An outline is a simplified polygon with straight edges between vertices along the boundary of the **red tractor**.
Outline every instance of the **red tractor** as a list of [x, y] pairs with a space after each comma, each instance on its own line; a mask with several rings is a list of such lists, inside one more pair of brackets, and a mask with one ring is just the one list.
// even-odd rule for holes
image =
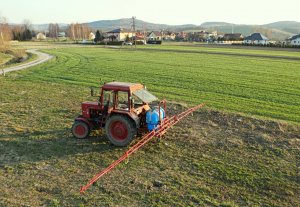
[[[97, 102], [82, 102], [82, 114], [77, 117], [72, 127], [72, 132], [75, 137], [80, 139], [88, 137], [91, 131], [105, 128], [106, 134], [111, 143], [117, 146], [127, 146], [137, 134], [137, 132], [148, 128], [149, 131], [153, 130], [165, 117], [166, 103], [165, 101], [158, 102], [157, 98], [146, 90], [146, 89], [143, 85], [134, 83], [115, 82], [111, 82], [103, 85], [98, 96], [99, 98]], [[94, 93], [92, 88], [91, 95], [93, 96]]]

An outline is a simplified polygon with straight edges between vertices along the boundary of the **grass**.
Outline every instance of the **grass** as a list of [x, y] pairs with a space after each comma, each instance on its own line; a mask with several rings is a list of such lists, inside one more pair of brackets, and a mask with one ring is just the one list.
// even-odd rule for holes
[[11, 56], [0, 52], [0, 68], [1, 66], [2, 65], [9, 61], [12, 57]]
[[143, 48], [153, 49], [160, 50], [172, 50], [176, 51], [180, 50], [187, 51], [202, 52], [221, 53], [219, 52], [226, 53], [240, 54], [261, 55], [266, 55], [276, 57], [300, 57], [300, 50], [298, 49], [291, 50], [287, 52], [288, 51], [282, 51], [272, 50], [272, 48], [262, 48], [252, 49], [254, 48], [245, 49], [233, 48], [229, 46], [227, 47], [209, 47], [209, 45], [194, 44], [180, 45], [171, 45], [173, 44], [164, 46], [156, 45], [151, 45], [143, 46]]
[[[290, 124], [273, 121], [262, 120], [232, 113], [216, 112], [214, 108], [259, 115], [253, 112], [264, 109], [263, 117], [276, 118], [277, 111], [290, 119], [279, 117], [279, 119], [299, 121], [296, 109], [292, 115], [289, 107], [297, 104], [298, 83], [296, 79], [299, 74], [297, 61], [284, 61], [247, 58], [237, 58], [215, 55], [146, 52], [146, 51], [128, 52], [98, 48], [61, 48], [47, 51], [57, 57], [49, 62], [24, 71], [8, 73], [6, 77], [0, 77], [0, 206], [237, 206], [296, 206], [300, 205], [299, 194], [299, 124]], [[99, 77], [105, 80], [137, 81], [145, 83], [152, 92], [161, 97], [165, 96], [169, 99], [193, 104], [205, 100], [209, 107], [189, 117], [171, 130], [161, 142], [150, 143], [124, 163], [91, 187], [84, 196], [79, 193], [80, 186], [84, 185], [93, 175], [123, 154], [125, 149], [112, 147], [102, 135], [84, 140], [77, 140], [71, 137], [70, 130], [74, 118], [80, 111], [80, 102], [93, 99], [89, 97], [89, 86], [98, 84]], [[244, 93], [252, 98], [244, 98], [236, 93]], [[259, 100], [263, 102], [262, 108], [257, 108]], [[254, 104], [249, 113], [245, 108]], [[280, 104], [286, 106], [288, 110], [281, 109]], [[272, 106], [277, 106], [276, 110], [271, 110]], [[181, 108], [176, 106], [177, 113]], [[274, 87], [283, 82], [282, 86]], [[244, 99], [251, 103], [245, 104]]]
[[[8, 67], [17, 66], [25, 63], [30, 62], [36, 59], [37, 59], [37, 55], [36, 55], [32, 53], [27, 53], [23, 50], [21, 49], [17, 49], [12, 51], [11, 52], [15, 55], [11, 55], [0, 53], [0, 69], [6, 68]], [[20, 63], [19, 60], [20, 57], [24, 57], [25, 60], [22, 60]], [[2, 65], [1, 63], [2, 60]]]
[[47, 50], [57, 58], [44, 65], [23, 72], [20, 80], [29, 81], [40, 81], [81, 85], [89, 86], [98, 85], [100, 78], [104, 81], [118, 80], [143, 83], [159, 97], [186, 103], [193, 105], [205, 101], [210, 108], [229, 111], [299, 123], [300, 119], [300, 81], [300, 61], [242, 57], [237, 57], [207, 54], [196, 54], [169, 52], [164, 53], [152, 51], [127, 51], [111, 50], [100, 48], [71, 48], [65, 49]]

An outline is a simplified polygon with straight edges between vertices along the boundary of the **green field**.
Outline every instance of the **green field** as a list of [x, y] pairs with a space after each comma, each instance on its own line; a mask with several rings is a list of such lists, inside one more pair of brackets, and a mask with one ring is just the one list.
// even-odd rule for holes
[[[237, 57], [222, 55], [174, 52], [121, 50], [96, 47], [80, 47], [64, 48], [60, 45], [57, 49], [49, 49], [44, 51], [57, 56], [49, 62], [29, 69], [0, 76], [0, 206], [79, 206], [216, 206], [300, 206], [299, 186], [300, 114], [299, 110], [300, 100], [300, 61], [264, 58]], [[116, 80], [121, 81], [142, 82], [158, 97], [190, 105], [206, 102], [207, 107], [184, 120], [171, 130], [162, 141], [150, 143], [94, 185], [82, 196], [78, 190], [95, 174], [122, 155], [126, 148], [117, 148], [109, 144], [104, 135], [95, 135], [85, 140], [74, 139], [69, 131], [74, 119], [80, 112], [80, 102], [94, 99], [89, 96], [89, 86], [99, 86], [99, 79], [106, 81]], [[182, 109], [179, 105], [173, 105], [172, 110], [179, 113]]]
[[276, 57], [299, 57], [300, 59], [300, 50], [298, 49], [291, 49], [288, 51], [272, 50], [272, 48], [259, 48], [255, 49], [251, 48], [247, 49], [241, 48], [233, 48], [229, 46], [227, 47], [211, 47], [208, 45], [198, 44], [200, 45], [194, 44], [172, 45], [173, 44], [167, 45], [169, 44], [161, 46], [159, 45], [149, 45], [141, 47], [144, 48], [159, 50], [172, 50], [176, 51], [180, 50], [187, 51], [202, 52], [219, 53], [240, 54], [261, 55], [266, 55]]
[[39, 66], [22, 73], [20, 80], [29, 81], [42, 81], [85, 86], [98, 85], [100, 79], [107, 81], [117, 80], [143, 83], [160, 98], [186, 103], [193, 105], [203, 102], [207, 103], [208, 107], [216, 109], [244, 113], [250, 115], [260, 116], [294, 122], [300, 122], [300, 61], [242, 57], [236, 57], [221, 55], [180, 53], [172, 52], [138, 51], [118, 50], [98, 48], [71, 48], [67, 49], [48, 50], [48, 52], [56, 56], [55, 60], [45, 65]]

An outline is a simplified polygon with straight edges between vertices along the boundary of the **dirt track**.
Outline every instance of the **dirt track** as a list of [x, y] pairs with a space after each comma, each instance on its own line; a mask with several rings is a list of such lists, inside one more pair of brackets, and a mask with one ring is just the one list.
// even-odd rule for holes
[[35, 49], [31, 49], [26, 51], [26, 52], [32, 53], [37, 55], [38, 57], [37, 59], [30, 62], [29, 62], [19, 65], [6, 68], [0, 70], [0, 75], [2, 75], [9, 72], [21, 70], [37, 65], [45, 62], [53, 58], [54, 57], [50, 55], [45, 53], [40, 52]]

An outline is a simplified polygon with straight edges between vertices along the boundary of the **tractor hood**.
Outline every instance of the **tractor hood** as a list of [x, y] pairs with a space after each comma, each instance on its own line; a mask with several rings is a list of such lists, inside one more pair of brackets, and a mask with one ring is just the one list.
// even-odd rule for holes
[[143, 101], [145, 103], [150, 103], [159, 99], [157, 97], [153, 95], [145, 89], [139, 89], [141, 90], [137, 90], [133, 92], [133, 95], [137, 97]]

